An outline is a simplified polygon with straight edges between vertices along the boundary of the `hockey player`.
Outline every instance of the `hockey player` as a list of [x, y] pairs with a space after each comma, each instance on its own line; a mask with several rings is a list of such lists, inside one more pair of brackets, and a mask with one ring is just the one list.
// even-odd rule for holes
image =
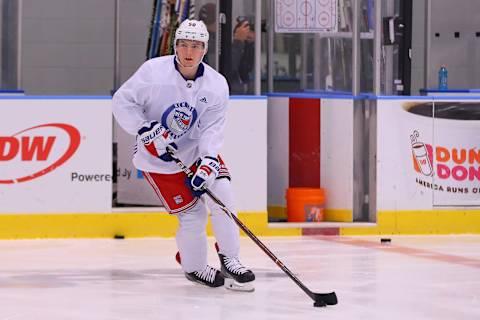
[[[239, 260], [239, 231], [237, 225], [212, 201], [207, 196], [201, 197], [205, 187], [211, 190], [233, 211], [232, 191], [229, 172], [219, 154], [223, 141], [226, 113], [229, 96], [229, 87], [224, 77], [202, 61], [208, 49], [209, 34], [203, 22], [194, 20], [185, 20], [176, 31], [174, 42], [174, 55], [155, 58], [147, 61], [120, 87], [113, 97], [113, 113], [120, 126], [129, 133], [136, 136], [136, 146], [133, 158], [133, 166], [141, 170], [167, 210], [178, 217], [179, 225], [176, 235], [176, 240], [181, 258], [181, 264], [187, 279], [212, 287], [218, 287], [224, 285], [226, 279], [235, 281], [233, 288], [248, 291], [253, 290], [252, 282], [255, 278], [253, 272], [242, 265]], [[221, 271], [207, 264], [207, 239], [206, 235], [207, 213], [207, 205], [211, 212], [211, 221], [219, 249], [218, 253], [221, 265]], [[191, 167], [195, 175], [186, 182], [186, 176], [173, 161], [166, 149], [168, 144], [176, 150], [175, 156]]]

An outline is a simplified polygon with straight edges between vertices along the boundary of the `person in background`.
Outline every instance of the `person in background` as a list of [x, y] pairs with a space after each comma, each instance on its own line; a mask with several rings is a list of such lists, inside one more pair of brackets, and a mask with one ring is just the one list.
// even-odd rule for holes
[[199, 19], [205, 23], [207, 30], [209, 34], [208, 46], [210, 50], [208, 50], [204, 58], [204, 61], [211, 66], [214, 67], [215, 61], [215, 52], [214, 47], [215, 49], [216, 35], [216, 5], [213, 3], [207, 3], [200, 8], [199, 15]]
[[230, 86], [230, 92], [233, 94], [245, 94], [253, 92], [253, 77], [252, 73], [254, 66], [254, 49], [255, 33], [253, 24], [245, 17], [237, 17], [237, 23], [234, 29], [232, 48], [232, 63], [230, 72], [226, 75]]

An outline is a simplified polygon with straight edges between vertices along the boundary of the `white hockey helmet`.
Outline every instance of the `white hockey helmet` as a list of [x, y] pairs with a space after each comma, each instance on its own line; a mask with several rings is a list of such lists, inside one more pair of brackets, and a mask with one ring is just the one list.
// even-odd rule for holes
[[206, 53], [208, 46], [209, 34], [205, 25], [203, 21], [186, 19], [180, 25], [177, 29], [175, 35], [174, 46], [176, 46], [178, 40], [182, 39], [187, 40], [192, 40], [199, 41], [204, 43], [205, 51]]

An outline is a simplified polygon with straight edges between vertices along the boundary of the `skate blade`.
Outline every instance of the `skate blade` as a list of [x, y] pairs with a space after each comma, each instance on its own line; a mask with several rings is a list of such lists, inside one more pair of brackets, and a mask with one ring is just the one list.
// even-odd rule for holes
[[253, 292], [255, 289], [253, 285], [253, 282], [241, 283], [237, 282], [234, 280], [230, 278], [225, 278], [225, 283], [224, 285], [226, 289], [234, 291], [245, 292]]

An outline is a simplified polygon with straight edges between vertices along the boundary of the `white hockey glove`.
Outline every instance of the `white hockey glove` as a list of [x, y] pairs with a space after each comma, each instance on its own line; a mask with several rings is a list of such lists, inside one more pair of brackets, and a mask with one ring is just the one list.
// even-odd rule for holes
[[195, 195], [197, 195], [197, 192], [203, 193], [202, 191], [206, 188], [210, 187], [213, 183], [219, 173], [220, 168], [220, 164], [217, 158], [208, 156], [206, 156], [201, 159], [196, 171], [191, 180], [191, 185]]
[[156, 121], [152, 121], [147, 123], [141, 128], [139, 129], [138, 134], [140, 140], [144, 145], [148, 152], [154, 156], [168, 162], [173, 160], [169, 153], [166, 150], [167, 145], [172, 146], [176, 151], [177, 147], [173, 140], [170, 131], [162, 126]]

